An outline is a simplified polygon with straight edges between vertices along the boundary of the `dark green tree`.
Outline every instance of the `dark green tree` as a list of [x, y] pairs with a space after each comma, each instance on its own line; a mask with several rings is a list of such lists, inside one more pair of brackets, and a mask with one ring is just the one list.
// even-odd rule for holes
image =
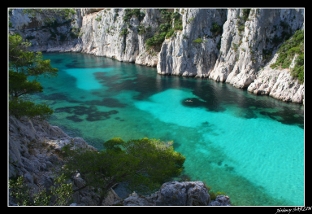
[[121, 182], [127, 182], [129, 190], [138, 192], [143, 194], [152, 192], [159, 188], [164, 182], [169, 181], [181, 174], [184, 168], [183, 166], [185, 159], [183, 155], [175, 151], [171, 142], [164, 143], [159, 140], [144, 138], [136, 140], [130, 140], [126, 142], [119, 138], [114, 138], [104, 143], [104, 150], [100, 151], [86, 150], [73, 150], [68, 146], [63, 148], [66, 154], [65, 161], [66, 159], [65, 169], [69, 177], [78, 171], [86, 182], [85, 187], [92, 187], [97, 190], [100, 196], [99, 205], [101, 204], [110, 189], [115, 185]]
[[26, 116], [30, 117], [39, 116], [39, 118], [45, 119], [53, 113], [52, 109], [51, 109], [45, 104], [36, 104], [28, 100], [26, 95], [40, 92], [44, 91], [42, 85], [37, 81], [37, 77], [42, 76], [49, 77], [58, 75], [57, 74], [58, 69], [52, 67], [48, 59], [44, 60], [41, 52], [36, 52], [28, 51], [28, 49], [31, 44], [23, 39], [19, 34], [9, 34], [9, 51], [8, 55], [9, 61], [9, 113], [18, 117]]

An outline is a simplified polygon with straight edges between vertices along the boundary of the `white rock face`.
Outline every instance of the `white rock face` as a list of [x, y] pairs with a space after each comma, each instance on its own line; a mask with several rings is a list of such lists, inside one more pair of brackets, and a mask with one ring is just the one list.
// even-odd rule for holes
[[[157, 72], [160, 74], [167, 74], [187, 76], [206, 77], [213, 80], [228, 83], [238, 88], [245, 88], [258, 94], [265, 94], [284, 101], [302, 103], [304, 96], [304, 85], [301, 85], [290, 77], [289, 70], [274, 70], [267, 68], [271, 79], [276, 79], [277, 82], [273, 82], [267, 83], [259, 88], [261, 82], [265, 82], [264, 78], [268, 76], [263, 74], [264, 70], [260, 67], [265, 67], [269, 62], [264, 53], [271, 53], [271, 58], [277, 50], [278, 45], [277, 40], [287, 33], [303, 28], [304, 18], [302, 9], [250, 9], [248, 18], [244, 19], [244, 9], [213, 10], [193, 9], [187, 9], [183, 16], [183, 31], [177, 33], [177, 36], [165, 41], [159, 54], [159, 61], [157, 65]], [[211, 29], [212, 23], [223, 24], [223, 29], [222, 38], [219, 36], [214, 37]], [[200, 38], [204, 41], [198, 45], [192, 42], [195, 38]], [[216, 44], [221, 41], [220, 51]]]
[[[183, 30], [175, 30], [174, 35], [164, 41], [159, 52], [147, 50], [146, 40], [152, 37], [161, 26], [161, 13], [159, 9], [140, 9], [140, 13], [145, 14], [141, 17], [134, 16], [124, 19], [127, 12], [125, 8], [83, 8], [76, 9], [76, 13], [71, 17], [71, 21], [58, 19], [58, 28], [47, 28], [43, 14], [33, 17], [24, 13], [19, 9], [12, 10], [10, 21], [13, 27], [11, 31], [20, 33], [25, 38], [29, 38], [33, 45], [32, 50], [40, 51], [61, 52], [69, 51], [80, 52], [113, 58], [119, 61], [130, 62], [142, 65], [157, 67], [157, 73], [164, 75], [178, 75], [192, 77], [208, 78], [215, 81], [226, 82], [238, 88], [246, 88], [256, 94], [265, 94], [284, 101], [302, 103], [304, 98], [304, 84], [299, 84], [287, 75], [288, 70], [273, 70], [266, 66], [276, 58], [276, 52], [286, 35], [293, 35], [296, 30], [304, 28], [304, 9], [263, 9], [259, 8], [249, 9], [223, 9], [177, 8], [172, 10], [179, 13], [182, 19]], [[146, 29], [143, 33], [139, 29]], [[270, 76], [270, 80], [266, 79]]]
[[[210, 30], [213, 24], [223, 25], [226, 17], [226, 10], [214, 10], [192, 9], [176, 9], [176, 12], [182, 14], [183, 31], [176, 31], [176, 35], [164, 41], [162, 48], [159, 54], [159, 61], [157, 65], [157, 72], [160, 74], [169, 74], [186, 76], [207, 77], [209, 73], [213, 68], [218, 56], [217, 44], [222, 34], [214, 35]], [[196, 40], [202, 42], [195, 42]]]
[[149, 66], [156, 66], [157, 60], [157, 54], [153, 55], [146, 53], [144, 40], [146, 36], [138, 33], [139, 26], [146, 28], [150, 26], [153, 33], [158, 25], [156, 21], [159, 16], [159, 12], [152, 9], [144, 9], [144, 16], [143, 20], [139, 20], [137, 16], [132, 16], [127, 23], [123, 18], [126, 12], [125, 9], [117, 9], [109, 8], [93, 13], [88, 14], [83, 17], [81, 30], [82, 34], [80, 46], [81, 46], [81, 52], [91, 54], [113, 58], [119, 61], [131, 62]]
[[276, 54], [270, 63], [258, 72], [257, 78], [248, 86], [247, 90], [255, 94], [262, 95], [268, 95], [280, 100], [288, 102], [303, 103], [304, 95], [304, 85], [300, 83], [292, 77], [291, 77], [289, 69], [273, 69], [269, 66], [276, 61], [277, 56]]

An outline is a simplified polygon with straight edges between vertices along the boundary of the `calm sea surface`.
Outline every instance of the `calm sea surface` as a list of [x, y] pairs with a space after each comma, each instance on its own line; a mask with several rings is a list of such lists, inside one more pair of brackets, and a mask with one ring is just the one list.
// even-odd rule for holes
[[125, 140], [138, 139], [145, 137], [160, 139], [164, 141], [173, 141], [175, 150], [181, 153], [186, 157], [184, 173], [194, 180], [204, 181], [214, 192], [223, 192], [229, 195], [232, 204], [238, 206], [304, 206], [304, 106], [299, 104], [285, 103], [267, 96], [257, 96], [224, 83], [218, 83], [212, 80], [158, 75], [155, 68], [126, 63], [103, 57], [99, 57], [78, 53], [45, 53], [43, 57], [51, 59], [52, 66], [59, 68], [58, 76], [53, 78], [39, 78], [44, 88], [44, 92], [33, 96], [36, 101], [46, 103], [55, 111], [49, 122], [62, 128], [72, 137], [78, 136], [83, 138], [90, 144], [99, 149], [103, 148], [103, 142], [114, 137], [120, 137]]

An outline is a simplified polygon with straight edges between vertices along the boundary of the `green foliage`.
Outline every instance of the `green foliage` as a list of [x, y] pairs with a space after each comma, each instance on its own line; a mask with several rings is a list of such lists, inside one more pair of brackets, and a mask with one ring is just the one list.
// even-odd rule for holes
[[68, 205], [72, 202], [72, 198], [73, 192], [72, 183], [66, 183], [66, 176], [63, 174], [62, 174], [54, 179], [54, 184], [50, 189], [50, 195], [54, 196], [53, 200], [52, 202], [54, 206], [59, 206]]
[[239, 46], [239, 44], [233, 43], [232, 42], [232, 47], [234, 51], [237, 51]]
[[147, 47], [147, 49], [152, 49], [156, 51], [160, 51], [161, 46], [163, 42], [166, 38], [169, 38], [175, 34], [173, 33], [177, 30], [183, 30], [182, 21], [182, 15], [177, 12], [173, 12], [173, 10], [171, 9], [159, 9], [161, 16], [161, 18], [159, 28], [157, 32], [153, 35], [153, 37], [147, 39], [145, 43]]
[[222, 26], [218, 25], [215, 21], [212, 25], [211, 29], [210, 30], [213, 34], [214, 36], [221, 35], [223, 30], [222, 31]]
[[[103, 144], [105, 149], [99, 152], [90, 150], [71, 150], [69, 146], [63, 148], [65, 153], [64, 159], [66, 163], [64, 168], [68, 176], [72, 175], [76, 172], [80, 173], [82, 177], [86, 182], [86, 186], [90, 186], [96, 188], [103, 201], [105, 196], [112, 186], [120, 182], [127, 182], [129, 189], [142, 193], [149, 193], [160, 187], [162, 183], [180, 175], [183, 170], [183, 165], [186, 158], [173, 149], [172, 142], [165, 143], [155, 139], [144, 138], [136, 140], [130, 140], [126, 142], [119, 138], [114, 138], [107, 141]], [[99, 204], [101, 204], [101, 199]]]
[[50, 60], [43, 60], [42, 52], [32, 52], [27, 50], [31, 44], [27, 41], [23, 41], [22, 37], [18, 34], [9, 35], [9, 67], [11, 71], [17, 72], [21, 72], [28, 76], [37, 76], [41, 75], [48, 76], [56, 76], [58, 69], [51, 67]]
[[244, 9], [242, 10], [243, 14], [243, 17], [242, 17], [244, 21], [245, 22], [246, 22], [250, 13], [250, 10], [252, 9]]
[[26, 184], [23, 177], [21, 176], [16, 179], [9, 179], [9, 194], [14, 198], [17, 205], [22, 206], [64, 206], [68, 205], [72, 202], [72, 198], [73, 192], [71, 183], [66, 183], [66, 179], [63, 173], [54, 179], [54, 185], [48, 190], [43, 189], [36, 193], [31, 193], [30, 188]]
[[167, 22], [170, 22], [172, 17], [171, 18], [172, 10], [173, 9], [159, 9], [160, 12], [163, 20]]
[[129, 23], [129, 22], [132, 17], [132, 16], [136, 16], [139, 20], [140, 21], [142, 21], [145, 15], [143, 12], [140, 12], [140, 9], [125, 9], [125, 14], [123, 18], [123, 21], [127, 22], [125, 23]]
[[70, 36], [72, 39], [80, 37], [81, 35], [80, 29], [76, 27], [72, 27], [70, 32]]
[[31, 205], [30, 196], [29, 198], [30, 194], [29, 188], [24, 184], [24, 182], [22, 175], [20, 178], [19, 176], [16, 180], [12, 179], [9, 180], [9, 188], [10, 196], [12, 196], [15, 200], [16, 204], [17, 204], [20, 206], [26, 206]]
[[238, 31], [241, 32], [245, 29], [245, 23], [241, 21], [236, 22], [238, 23]]
[[169, 23], [164, 23], [160, 24], [159, 28], [160, 32], [166, 32], [171, 28], [171, 24]]
[[123, 36], [128, 34], [129, 33], [127, 28], [123, 28], [120, 33], [120, 36]]
[[9, 113], [10, 115], [14, 115], [16, 118], [20, 118], [24, 116], [26, 116], [30, 118], [32, 118], [36, 117], [43, 120], [48, 119], [53, 113], [53, 111], [48, 105], [44, 104], [36, 104], [30, 101], [26, 101], [21, 99], [13, 99], [9, 100]]
[[159, 49], [160, 51], [160, 47], [163, 41], [165, 40], [167, 32], [163, 32], [161, 33], [157, 33], [152, 37], [146, 40], [146, 44], [147, 48], [154, 48], [152, 49], [157, 50]]
[[[48, 39], [52, 40], [56, 40], [57, 36], [59, 33], [60, 41], [64, 41], [71, 38], [73, 39], [78, 38], [79, 34], [75, 29], [71, 31], [68, 36], [68, 33], [60, 33], [58, 27], [65, 25], [71, 27], [71, 22], [74, 21], [74, 14], [76, 14], [76, 9], [71, 8], [57, 9], [45, 8], [47, 9], [22, 9], [22, 12], [28, 15], [32, 21], [32, 24], [28, 26], [36, 27], [35, 26], [40, 28], [41, 29], [48, 28], [51, 34], [50, 38]], [[43, 21], [44, 25], [38, 25], [38, 23], [42, 23]]]
[[[130, 25], [130, 19], [134, 16], [138, 18], [138, 19], [140, 23], [143, 19], [145, 15], [144, 13], [139, 10], [141, 9], [125, 9], [125, 13], [123, 19], [124, 22], [128, 24], [128, 28]], [[139, 26], [138, 33], [141, 35], [146, 32], [144, 26]], [[121, 32], [120, 34], [121, 36], [129, 34], [128, 33], [128, 29], [126, 28], [124, 28]]]
[[[28, 42], [23, 40], [21, 36], [17, 34], [10, 35], [9, 36], [9, 105], [10, 109], [9, 110], [10, 114], [14, 115], [17, 117], [25, 116], [34, 117], [37, 115], [41, 118], [45, 119], [52, 114], [53, 111], [45, 104], [35, 104], [29, 101], [22, 100], [26, 95], [35, 93], [42, 92], [43, 88], [39, 82], [35, 79], [39, 76], [50, 77], [57, 75], [58, 69], [52, 67], [49, 60], [44, 60], [41, 52], [32, 52], [27, 50], [31, 44]], [[31, 77], [33, 78], [31, 81]]]
[[17, 98], [25, 94], [35, 93], [38, 92], [42, 92], [42, 88], [43, 89], [40, 83], [35, 80], [31, 81], [28, 81], [27, 79], [27, 75], [24, 73], [20, 73], [12, 71], [14, 70], [9, 70], [9, 93], [12, 97]]
[[211, 187], [207, 186], [204, 182], [206, 189], [207, 187], [208, 192], [210, 196], [211, 200], [215, 200], [218, 195], [226, 195], [226, 193], [220, 191], [214, 192]]
[[207, 193], [209, 193], [211, 200], [215, 200], [218, 195], [227, 195], [224, 193], [219, 191], [215, 192], [211, 190]]
[[174, 30], [183, 30], [182, 20], [182, 16], [177, 12], [173, 12], [171, 17], [174, 21]]
[[244, 29], [245, 27], [245, 23], [247, 20], [251, 9], [242, 9], [242, 16], [238, 18], [236, 25], [237, 23], [237, 27], [240, 34]]
[[43, 15], [45, 18], [47, 23], [52, 22], [55, 20], [55, 17], [58, 17], [66, 19], [70, 19], [72, 16], [72, 15], [76, 14], [76, 10], [72, 8], [68, 8], [52, 9], [47, 8], [45, 9], [23, 9], [23, 13], [26, 14], [27, 14], [32, 17], [36, 16], [38, 14]]
[[99, 16], [94, 19], [99, 22], [100, 22], [102, 17], [100, 16]]
[[147, 31], [145, 27], [141, 25], [139, 25], [138, 28], [138, 34], [141, 35], [145, 34]]
[[166, 34], [165, 38], [169, 38], [174, 34], [175, 30], [174, 29], [170, 29]]
[[278, 57], [276, 61], [276, 62], [271, 65], [271, 68], [275, 68], [279, 67], [284, 68], [289, 68], [290, 65], [296, 54], [297, 56], [294, 68], [290, 71], [292, 76], [298, 79], [298, 81], [302, 84], [304, 81], [304, 31], [302, 30], [297, 30], [293, 36], [281, 45], [277, 52], [278, 53]]
[[192, 41], [195, 43], [199, 43], [198, 44], [203, 42], [203, 39], [202, 38], [198, 38]]

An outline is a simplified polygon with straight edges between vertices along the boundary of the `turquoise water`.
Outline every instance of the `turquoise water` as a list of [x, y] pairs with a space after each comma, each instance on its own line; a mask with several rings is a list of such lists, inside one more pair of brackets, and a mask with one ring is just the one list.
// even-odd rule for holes
[[146, 137], [160, 139], [164, 141], [173, 140], [175, 149], [186, 157], [184, 173], [194, 180], [202, 180], [215, 192], [220, 191], [229, 195], [233, 205], [240, 206], [304, 206], [304, 106], [297, 104], [287, 103], [265, 96], [256, 96], [244, 90], [237, 89], [225, 83], [218, 83], [211, 80], [157, 75], [156, 69], [118, 61], [102, 57], [75, 53], [45, 53], [45, 57], [51, 59], [52, 65], [59, 68], [58, 76], [53, 78], [41, 78], [40, 81], [44, 87], [44, 92], [32, 97], [38, 101], [47, 103], [54, 111], [53, 116], [49, 119], [49, 123], [62, 127], [69, 135], [82, 137], [90, 144], [102, 150], [102, 142], [114, 137], [120, 137], [126, 140]]

